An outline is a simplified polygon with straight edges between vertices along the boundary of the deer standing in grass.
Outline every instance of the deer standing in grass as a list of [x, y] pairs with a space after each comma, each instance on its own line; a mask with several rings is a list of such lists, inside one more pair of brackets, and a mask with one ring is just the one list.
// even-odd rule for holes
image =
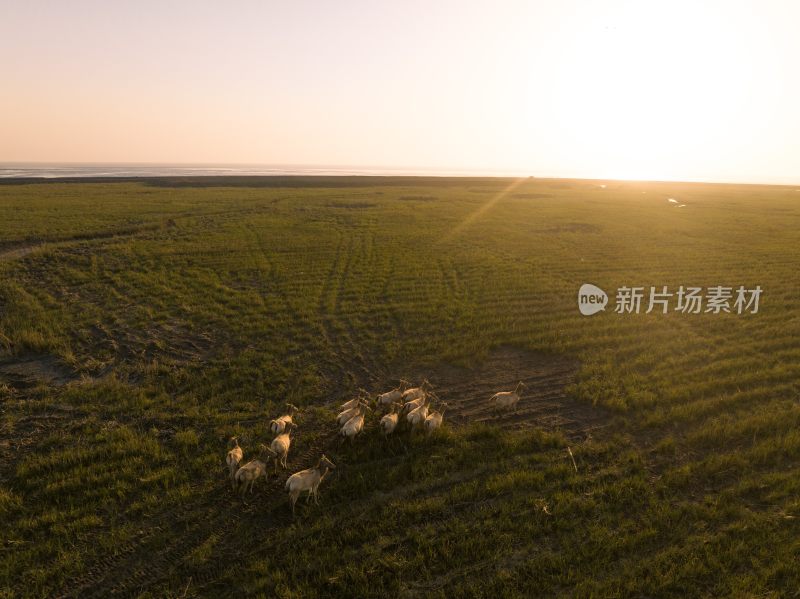
[[412, 432], [423, 424], [428, 415], [429, 404], [427, 398], [426, 398], [420, 406], [412, 410], [406, 415], [406, 419], [411, 428]]
[[383, 416], [380, 421], [381, 429], [385, 437], [387, 437], [394, 432], [398, 425], [399, 419], [399, 412], [400, 404], [394, 402], [391, 406], [391, 412]]
[[368, 401], [370, 398], [368, 392], [361, 387], [359, 390], [359, 395], [342, 404], [341, 407], [342, 410], [350, 410], [358, 407], [362, 401]]
[[329, 471], [337, 467], [323, 454], [317, 464], [312, 468], [301, 471], [294, 474], [288, 478], [285, 484], [285, 488], [288, 492], [290, 501], [292, 508], [292, 515], [295, 516], [295, 505], [301, 493], [308, 492], [307, 503], [309, 503], [312, 496], [316, 504], [318, 504], [318, 489], [320, 484]]
[[520, 393], [522, 388], [527, 386], [521, 381], [520, 381], [514, 391], [509, 391], [499, 392], [493, 395], [489, 400], [489, 402], [494, 408], [495, 413], [499, 412], [500, 410], [509, 411], [513, 408], [516, 414], [518, 409], [518, 405], [520, 398]]
[[229, 441], [231, 448], [227, 453], [226, 457], [226, 461], [229, 471], [229, 475], [232, 485], [235, 491], [236, 485], [235, 475], [243, 458], [243, 450], [239, 445], [237, 437], [231, 437], [230, 441]]
[[259, 457], [249, 462], [237, 470], [235, 477], [236, 484], [242, 484], [241, 491], [243, 496], [249, 487], [251, 494], [255, 482], [258, 478], [267, 477], [267, 463], [270, 458], [275, 458], [275, 453], [269, 448], [262, 444], [259, 448], [260, 450]]
[[401, 398], [403, 403], [407, 403], [414, 400], [420, 399], [424, 399], [427, 395], [425, 388], [429, 384], [427, 380], [424, 380], [420, 386], [407, 389], [403, 392]]
[[429, 437], [433, 432], [441, 427], [446, 406], [446, 404], [442, 404], [442, 408], [441, 411], [433, 411], [428, 414], [424, 421], [424, 429]]
[[279, 461], [283, 469], [287, 468], [287, 459], [292, 440], [291, 437], [291, 432], [295, 426], [293, 422], [287, 422], [283, 433], [277, 436], [272, 442], [270, 448], [275, 455], [275, 470], [277, 474]]
[[405, 381], [401, 381], [401, 386], [381, 394], [377, 398], [377, 406], [383, 408], [388, 407], [391, 409], [392, 405], [402, 399], [406, 385]]
[[287, 423], [293, 423], [293, 417], [299, 409], [291, 403], [287, 403], [287, 413], [270, 422], [270, 429], [273, 434], [279, 434], [283, 433]]
[[358, 435], [363, 429], [366, 410], [370, 409], [364, 402], [358, 407], [358, 412], [347, 421], [342, 427], [339, 434], [344, 438], [349, 438], [353, 442], [356, 435]]

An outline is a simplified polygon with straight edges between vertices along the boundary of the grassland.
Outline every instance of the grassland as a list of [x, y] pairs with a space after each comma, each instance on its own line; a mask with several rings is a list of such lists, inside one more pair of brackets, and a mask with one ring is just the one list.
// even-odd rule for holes
[[[0, 492], [0, 596], [226, 596], [250, 594], [269, 596], [799, 596], [800, 565], [800, 192], [787, 187], [542, 180], [364, 179], [181, 180], [0, 185]], [[517, 371], [549, 360], [576, 367], [554, 383], [549, 403], [570, 411], [563, 427], [530, 411], [520, 420], [480, 422], [464, 410], [432, 439], [384, 444], [373, 423], [351, 448], [332, 437], [335, 404], [361, 386], [379, 389], [401, 376], [429, 375], [452, 400], [516, 377]], [[222, 464], [227, 437], [239, 433], [246, 448], [268, 439], [267, 422], [288, 400], [304, 408], [290, 470], [305, 468], [324, 450], [340, 467], [322, 486], [320, 507], [303, 505], [294, 521], [275, 476], [244, 502], [231, 494]], [[761, 286], [764, 290], [759, 314], [578, 314], [576, 291], [586, 281], [612, 292], [623, 285]], [[666, 201], [670, 196], [688, 205], [680, 210]]]

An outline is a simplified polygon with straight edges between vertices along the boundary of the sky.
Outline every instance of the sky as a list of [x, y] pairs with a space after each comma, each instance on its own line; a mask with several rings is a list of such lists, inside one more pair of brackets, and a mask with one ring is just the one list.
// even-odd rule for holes
[[325, 165], [511, 172], [542, 176], [800, 183], [800, 3], [795, 0], [437, 0], [396, 2], [297, 0], [177, 1], [0, 0], [0, 162], [93, 162], [203, 164]]

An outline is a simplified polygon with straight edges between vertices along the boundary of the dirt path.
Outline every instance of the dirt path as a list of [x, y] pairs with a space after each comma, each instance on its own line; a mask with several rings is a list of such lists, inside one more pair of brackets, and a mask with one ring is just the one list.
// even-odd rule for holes
[[24, 257], [32, 253], [45, 245], [40, 243], [36, 243], [34, 244], [29, 244], [20, 246], [10, 249], [0, 251], [0, 261], [10, 261]]
[[[606, 410], [571, 399], [566, 395], [566, 388], [574, 379], [579, 367], [579, 362], [569, 357], [533, 352], [510, 346], [502, 346], [491, 351], [486, 360], [476, 369], [442, 366], [408, 373], [401, 378], [417, 383], [427, 378], [440, 398], [448, 404], [446, 420], [459, 426], [473, 422], [496, 424], [504, 428], [517, 429], [539, 427], [549, 430], [562, 430], [570, 439], [583, 440], [593, 431], [601, 428], [609, 422], [610, 416]], [[493, 394], [514, 389], [520, 380], [526, 384], [516, 411], [496, 414], [488, 401]]]
[[111, 231], [99, 231], [91, 233], [79, 234], [45, 241], [23, 242], [14, 243], [5, 249], [0, 249], [0, 262], [13, 260], [22, 258], [34, 252], [47, 246], [53, 247], [69, 245], [82, 242], [114, 238], [119, 237], [129, 237], [146, 232], [154, 231], [160, 228], [162, 224], [149, 224], [151, 225], [140, 226]]
[[59, 386], [66, 384], [75, 378], [75, 374], [54, 356], [48, 355], [25, 355], [27, 356], [11, 357], [0, 359], [0, 383], [6, 383], [17, 389], [28, 389], [40, 384]]

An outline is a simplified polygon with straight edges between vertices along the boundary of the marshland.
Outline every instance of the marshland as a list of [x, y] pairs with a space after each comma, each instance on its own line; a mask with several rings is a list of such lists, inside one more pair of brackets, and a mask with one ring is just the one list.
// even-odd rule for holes
[[[800, 193], [793, 187], [748, 185], [483, 178], [183, 178], [74, 182], [4, 182], [0, 190], [0, 592], [4, 596], [278, 596], [782, 596], [800, 587], [800, 277]], [[613, 291], [625, 286], [760, 286], [763, 290], [758, 313], [615, 313]], [[447, 410], [433, 434], [383, 433], [375, 397], [407, 382], [426, 381]], [[286, 469], [267, 462], [265, 473], [244, 496], [233, 491], [226, 456], [236, 437], [246, 465], [277, 437], [271, 422], [291, 412], [293, 421]], [[298, 501], [294, 518], [285, 487], [288, 476], [318, 464], [322, 453], [332, 464], [312, 502]], [[361, 433], [342, 443], [335, 417], [363, 389], [371, 397]], [[589, 317], [579, 314], [576, 293], [585, 282], [609, 292], [610, 308]], [[520, 389], [518, 402], [498, 412], [491, 396]]]

